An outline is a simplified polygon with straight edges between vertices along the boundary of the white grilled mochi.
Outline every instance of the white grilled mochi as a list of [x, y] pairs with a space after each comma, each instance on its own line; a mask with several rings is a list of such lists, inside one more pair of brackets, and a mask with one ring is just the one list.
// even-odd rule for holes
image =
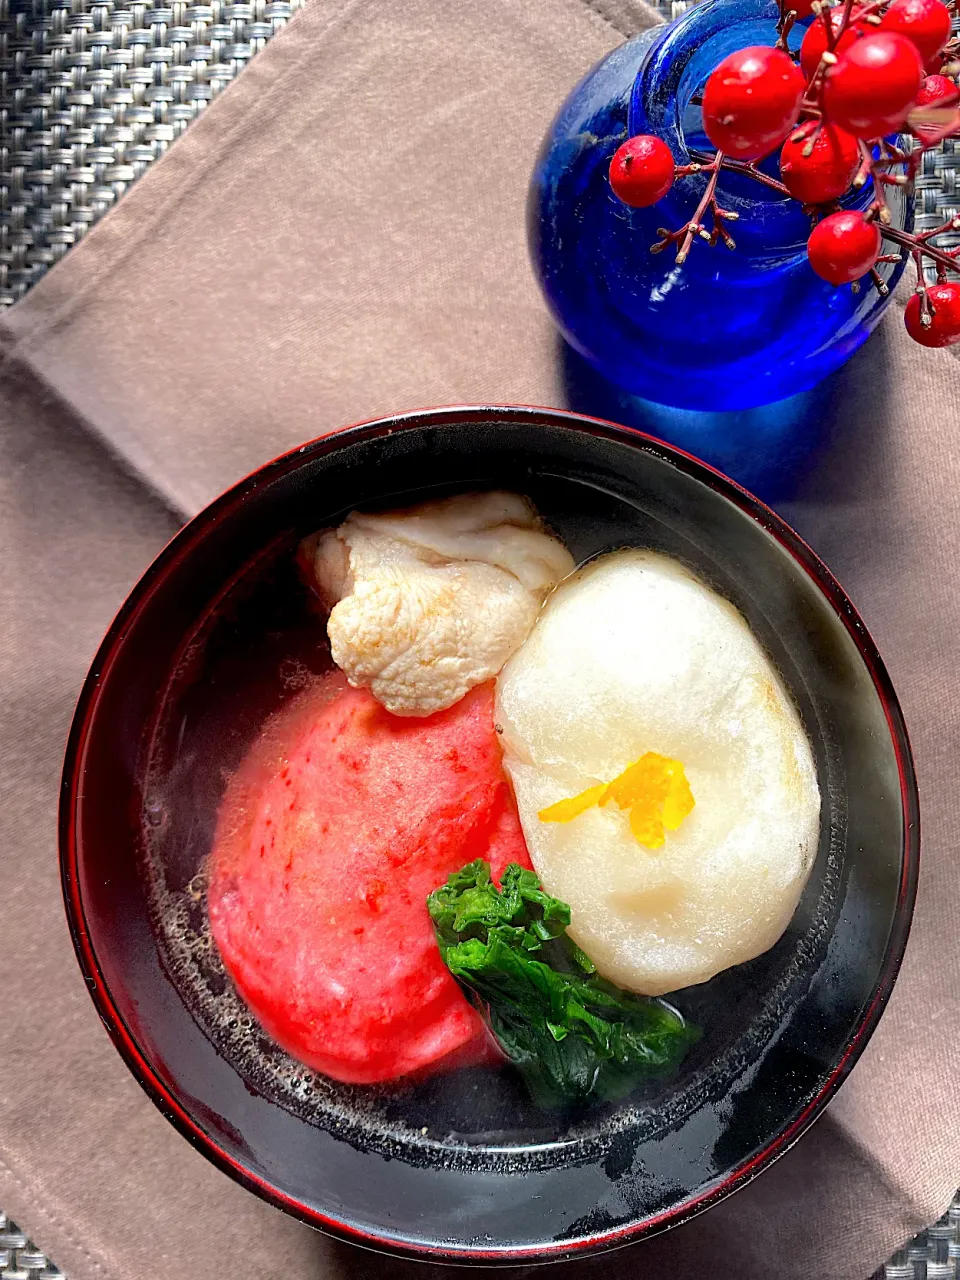
[[[626, 549], [601, 557], [564, 581], [549, 598], [530, 635], [502, 670], [497, 685], [497, 721], [530, 855], [546, 891], [571, 905], [571, 935], [607, 979], [638, 993], [657, 995], [702, 982], [769, 949], [788, 925], [815, 860], [819, 840], [820, 800], [813, 754], [799, 716], [775, 668], [738, 611], [679, 563], [659, 553]], [[544, 821], [538, 815], [558, 802], [610, 782], [649, 751], [682, 764], [695, 806], [658, 848], [645, 848], [630, 830], [630, 813], [611, 803], [594, 804], [570, 820]]]

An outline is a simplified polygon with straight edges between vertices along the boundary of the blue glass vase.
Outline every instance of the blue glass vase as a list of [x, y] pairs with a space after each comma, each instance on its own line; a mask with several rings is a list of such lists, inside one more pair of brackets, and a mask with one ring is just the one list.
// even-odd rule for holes
[[[543, 292], [565, 338], [601, 375], [626, 392], [665, 405], [698, 410], [744, 409], [767, 404], [809, 389], [844, 362], [868, 337], [889, 301], [866, 279], [859, 290], [828, 285], [811, 270], [805, 248], [812, 224], [799, 203], [738, 173], [722, 172], [717, 198], [740, 218], [730, 225], [736, 249], [695, 241], [684, 265], [677, 266], [674, 249], [652, 255], [659, 228], [678, 229], [691, 218], [708, 180], [700, 174], [678, 179], [667, 196], [651, 209], [629, 209], [613, 195], [607, 178], [610, 160], [622, 140], [637, 134], [655, 134], [668, 143], [678, 165], [691, 163], [691, 153], [712, 152], [695, 103], [709, 74], [727, 54], [748, 45], [774, 45], [777, 5], [763, 0], [703, 0], [668, 26], [647, 31], [610, 53], [571, 93], [548, 132], [533, 173], [528, 213], [532, 258]], [[893, 223], [910, 229], [913, 213], [909, 191], [888, 187]], [[872, 182], [842, 202], [846, 208], [866, 208], [873, 198]], [[880, 270], [891, 291], [905, 264], [881, 264]], [[779, 178], [777, 153], [759, 167]], [[791, 42], [798, 45], [804, 29], [798, 26]]]

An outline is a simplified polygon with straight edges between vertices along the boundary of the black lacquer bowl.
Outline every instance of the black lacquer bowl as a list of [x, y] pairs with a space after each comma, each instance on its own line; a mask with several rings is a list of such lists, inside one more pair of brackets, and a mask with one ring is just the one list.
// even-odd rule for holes
[[[472, 1262], [544, 1261], [616, 1246], [678, 1222], [725, 1196], [769, 1165], [817, 1116], [862, 1051], [888, 997], [907, 937], [917, 877], [918, 834], [915, 780], [901, 712], [879, 656], [851, 604], [815, 555], [775, 515], [724, 477], [658, 441], [608, 424], [543, 409], [479, 408], [425, 412], [351, 428], [273, 461], [213, 503], [175, 538], [132, 592], [100, 649], [80, 699], [66, 760], [61, 813], [62, 883], [76, 950], [95, 1003], [122, 1056], [158, 1106], [196, 1147], [248, 1188], [305, 1221], [348, 1239], [402, 1253]], [[266, 716], [326, 663], [321, 625], [292, 566], [297, 538], [361, 505], [398, 504], [474, 487], [504, 487], [528, 494], [579, 561], [624, 545], [658, 548], [682, 559], [739, 607], [769, 651], [798, 703], [818, 761], [824, 811], [816, 870], [787, 933], [768, 954], [674, 998], [703, 1036], [673, 1077], [648, 1084], [626, 1100], [549, 1113], [534, 1108], [510, 1067], [482, 1067], [378, 1088], [337, 1085], [300, 1067], [259, 1032], [225, 978], [206, 926], [203, 866], [223, 785]]]

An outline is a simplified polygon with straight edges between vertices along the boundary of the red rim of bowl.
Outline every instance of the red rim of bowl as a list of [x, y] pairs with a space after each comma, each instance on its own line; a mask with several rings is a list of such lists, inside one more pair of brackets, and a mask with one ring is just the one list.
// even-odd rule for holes
[[[813, 1123], [850, 1072], [874, 1030], [896, 980], [909, 933], [917, 887], [920, 836], [918, 791], [910, 744], [902, 711], [881, 657], [863, 621], [834, 576], [802, 538], [772, 510], [726, 475], [686, 452], [642, 432], [598, 419], [546, 407], [494, 405], [433, 408], [357, 423], [315, 439], [268, 462], [214, 500], [177, 533], [134, 586], [105, 635], [82, 688], [69, 735], [62, 778], [59, 827], [61, 881], [67, 917], [77, 957], [93, 1002], [117, 1050], [146, 1093], [178, 1131], [216, 1166], [264, 1200], [318, 1229], [353, 1243], [409, 1257], [488, 1264], [547, 1261], [620, 1246], [683, 1223], [746, 1184], [788, 1150]], [[820, 589], [845, 626], [869, 672], [884, 711], [897, 762], [904, 820], [902, 869], [896, 913], [874, 996], [864, 1011], [841, 1056], [815, 1097], [756, 1154], [676, 1206], [631, 1224], [569, 1240], [495, 1249], [449, 1247], [363, 1230], [280, 1191], [221, 1148], [160, 1079], [121, 1016], [103, 977], [86, 923], [79, 885], [76, 822], [82, 763], [102, 677], [123, 641], [129, 622], [156, 585], [226, 513], [254, 489], [314, 459], [348, 445], [411, 428], [493, 420], [537, 422], [613, 439], [653, 453], [728, 499], [778, 541]]]

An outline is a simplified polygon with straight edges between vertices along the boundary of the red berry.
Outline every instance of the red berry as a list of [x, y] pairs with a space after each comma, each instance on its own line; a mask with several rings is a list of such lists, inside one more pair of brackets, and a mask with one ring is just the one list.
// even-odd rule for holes
[[909, 39], [916, 47], [925, 63], [935, 57], [949, 40], [951, 32], [951, 14], [942, 0], [894, 0], [883, 16], [879, 30], [899, 34]]
[[[823, 55], [827, 48], [827, 33], [823, 22], [818, 18], [808, 29], [801, 44], [800, 59], [802, 69], [807, 79], [812, 79], [820, 64]], [[867, 31], [852, 20], [837, 42], [833, 51], [839, 56]], [[845, 10], [841, 7], [830, 11], [829, 21], [834, 35], [840, 29]], [[858, 6], [853, 12], [854, 17], [859, 10]]]
[[659, 137], [648, 135], [637, 135], [623, 143], [612, 158], [609, 171], [611, 187], [620, 200], [633, 207], [648, 207], [660, 200], [670, 189], [674, 180], [674, 159], [669, 147]]
[[858, 137], [875, 138], [895, 132], [904, 124], [923, 80], [923, 66], [915, 45], [903, 36], [879, 31], [855, 41], [844, 53], [839, 62], [828, 70], [825, 79], [823, 102], [827, 119]]
[[754, 46], [737, 51], [726, 58], [709, 77], [704, 90], [702, 109], [704, 130], [714, 146], [733, 157], [746, 160], [756, 160], [772, 151], [783, 139], [796, 122], [805, 88], [804, 78], [800, 70], [784, 52], [764, 46]]
[[905, 325], [908, 332], [915, 341], [927, 347], [944, 347], [960, 341], [960, 283], [950, 282], [930, 286], [926, 291], [933, 312], [930, 325], [922, 324], [921, 297], [917, 294], [912, 295], [905, 308]]
[[824, 125], [812, 138], [812, 148], [809, 155], [804, 154], [811, 143], [811, 136], [793, 135], [784, 142], [780, 158], [780, 168], [782, 179], [793, 198], [805, 204], [821, 204], [837, 199], [847, 191], [859, 168], [860, 154], [857, 139], [833, 125]]
[[831, 284], [838, 285], [852, 282], [865, 275], [876, 262], [881, 248], [880, 231], [875, 223], [867, 221], [861, 212], [842, 211], [830, 215], [817, 224], [810, 235], [807, 245], [810, 264], [816, 273]]
[[[960, 104], [960, 91], [953, 81], [942, 75], [928, 75], [925, 80], [915, 100], [914, 108], [933, 108], [937, 110], [948, 110]], [[916, 122], [911, 112], [910, 122], [914, 133], [924, 142], [931, 142], [940, 136], [942, 123], [934, 118], [927, 123]]]
[[960, 103], [960, 90], [954, 81], [942, 75], [934, 74], [926, 77], [915, 100], [915, 107], [927, 106], [950, 107]]

